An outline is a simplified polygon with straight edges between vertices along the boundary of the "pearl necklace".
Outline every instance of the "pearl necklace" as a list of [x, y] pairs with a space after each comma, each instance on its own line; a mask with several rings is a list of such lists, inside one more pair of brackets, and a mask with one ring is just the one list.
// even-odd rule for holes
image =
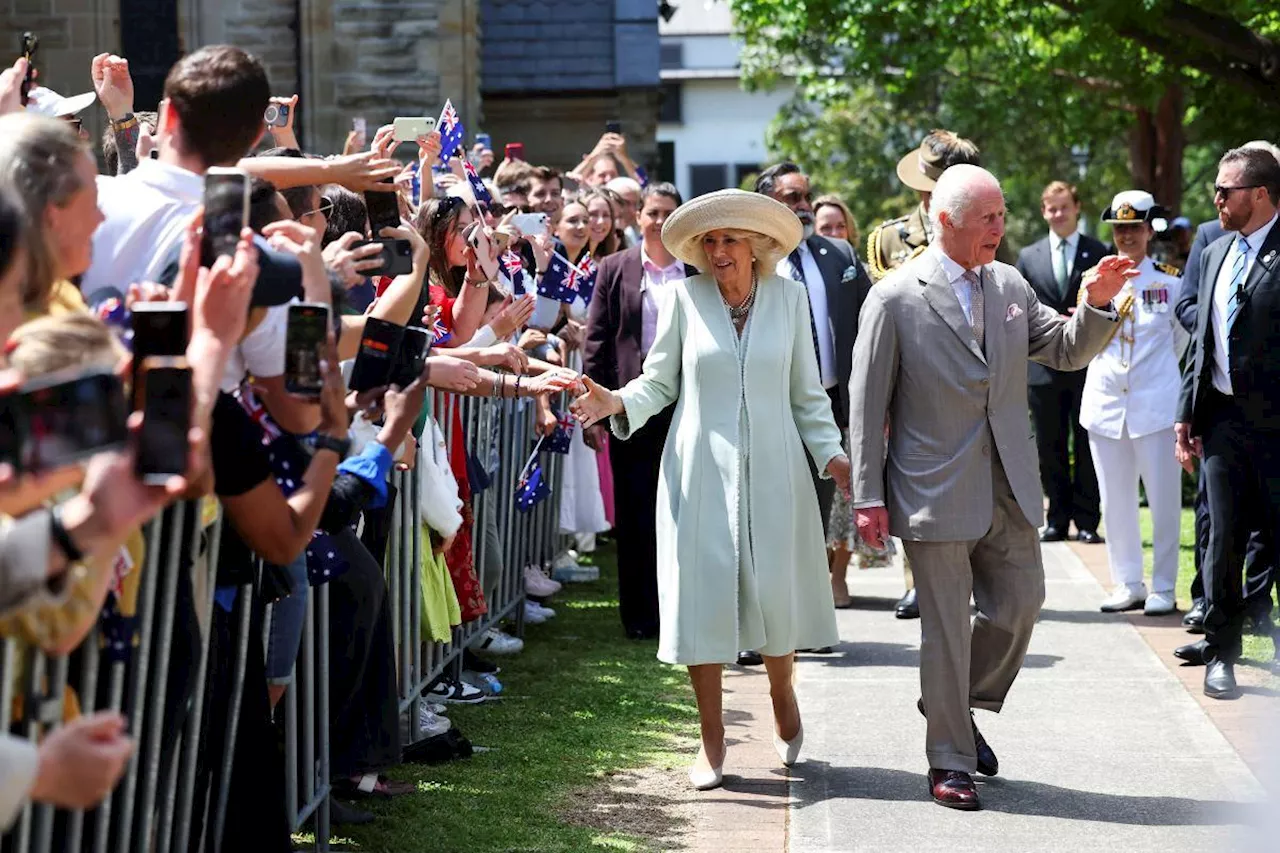
[[752, 284], [750, 292], [744, 300], [737, 306], [731, 305], [722, 293], [722, 299], [729, 311], [731, 319], [736, 322], [740, 321], [746, 318], [753, 304], [756, 297], [758, 284], [758, 274], [753, 268], [752, 275]]

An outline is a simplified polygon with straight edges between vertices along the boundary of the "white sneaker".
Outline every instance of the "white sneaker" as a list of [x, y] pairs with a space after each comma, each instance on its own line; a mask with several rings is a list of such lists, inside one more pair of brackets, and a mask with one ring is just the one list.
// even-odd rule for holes
[[556, 611], [552, 608], [548, 607], [537, 602], [527, 602], [531, 603], [545, 620], [550, 620], [556, 616]]
[[576, 552], [571, 550], [556, 558], [552, 564], [552, 575], [554, 579], [563, 582], [592, 582], [599, 578], [599, 568], [592, 565], [580, 565], [576, 559]]
[[1133, 610], [1142, 607], [1146, 599], [1144, 588], [1137, 592], [1125, 585], [1118, 585], [1104, 601], [1101, 606], [1101, 611], [1109, 613]]
[[524, 644], [523, 640], [509, 635], [495, 628], [491, 628], [483, 633], [477, 641], [471, 646], [474, 651], [498, 655], [511, 654], [516, 654], [523, 651]]
[[420, 729], [425, 737], [434, 737], [451, 730], [452, 723], [447, 717], [443, 717], [430, 710], [430, 704], [424, 703], [420, 708], [419, 723]]
[[524, 571], [525, 588], [528, 595], [540, 597], [547, 597], [555, 594], [562, 589], [562, 584], [551, 579], [538, 568], [532, 565], [526, 567]]
[[1153, 616], [1165, 615], [1174, 612], [1176, 605], [1175, 593], [1171, 591], [1166, 592], [1153, 592], [1146, 599], [1144, 610], [1144, 615]]
[[548, 618], [541, 611], [541, 610], [535, 602], [526, 599], [524, 606], [524, 618], [527, 624], [539, 625], [545, 623]]

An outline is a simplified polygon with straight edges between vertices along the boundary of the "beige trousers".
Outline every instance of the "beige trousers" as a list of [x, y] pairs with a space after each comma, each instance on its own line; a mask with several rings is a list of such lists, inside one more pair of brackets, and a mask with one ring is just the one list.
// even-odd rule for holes
[[[994, 511], [991, 529], [979, 540], [942, 542], [903, 541], [905, 553], [911, 560], [921, 613], [921, 690], [928, 715], [926, 749], [930, 768], [957, 770], [971, 773], [976, 770], [976, 750], [970, 718], [970, 707], [998, 712], [1022, 665], [1037, 616], [1044, 599], [1044, 576], [1038, 533], [1026, 519], [1018, 505], [999, 460], [993, 458]], [[970, 622], [970, 597], [978, 607], [978, 616]]]

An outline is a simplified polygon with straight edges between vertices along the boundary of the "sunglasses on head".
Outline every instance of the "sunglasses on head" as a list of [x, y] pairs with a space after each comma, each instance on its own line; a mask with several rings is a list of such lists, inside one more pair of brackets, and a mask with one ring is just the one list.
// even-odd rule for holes
[[438, 222], [454, 214], [455, 211], [459, 210], [465, 206], [463, 199], [457, 196], [446, 196], [440, 200], [433, 214], [433, 220]]

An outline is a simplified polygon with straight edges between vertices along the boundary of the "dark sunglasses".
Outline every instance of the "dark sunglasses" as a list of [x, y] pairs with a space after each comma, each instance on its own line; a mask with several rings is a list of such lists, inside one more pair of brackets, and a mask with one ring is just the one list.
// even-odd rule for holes
[[1234, 191], [1251, 189], [1256, 188], [1261, 185], [1222, 186], [1220, 185], [1214, 185], [1214, 198], [1221, 197], [1225, 199]]

